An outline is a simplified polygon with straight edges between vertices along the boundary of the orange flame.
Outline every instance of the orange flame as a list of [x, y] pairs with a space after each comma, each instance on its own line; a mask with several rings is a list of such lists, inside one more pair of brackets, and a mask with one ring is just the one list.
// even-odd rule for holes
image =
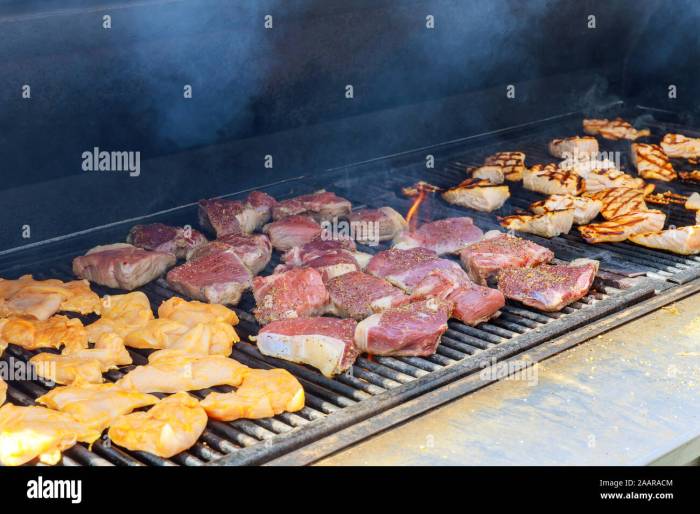
[[406, 216], [406, 221], [408, 222], [410, 231], [414, 231], [416, 227], [416, 221], [415, 219], [416, 215], [419, 211], [421, 205], [424, 200], [427, 192], [423, 189], [419, 189], [418, 194], [408, 212]]

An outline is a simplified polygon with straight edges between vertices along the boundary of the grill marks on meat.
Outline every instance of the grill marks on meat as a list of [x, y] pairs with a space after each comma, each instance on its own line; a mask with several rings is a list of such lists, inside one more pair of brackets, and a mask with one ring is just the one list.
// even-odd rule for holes
[[167, 273], [167, 282], [175, 290], [191, 298], [211, 303], [236, 305], [240, 300], [242, 293], [251, 286], [252, 273], [233, 249], [227, 249], [220, 251], [212, 252], [191, 260]]
[[133, 290], [157, 278], [176, 263], [176, 257], [170, 253], [144, 250], [126, 243], [118, 243], [113, 245], [98, 246], [88, 251], [86, 255], [77, 257], [73, 260], [73, 273], [77, 276], [98, 284], [118, 289]]
[[640, 175], [646, 179], [654, 179], [664, 181], [671, 181], [677, 179], [677, 174], [672, 165], [668, 157], [659, 145], [652, 144], [632, 143], [632, 161]]
[[460, 259], [472, 280], [479, 284], [486, 284], [489, 277], [494, 276], [499, 270], [513, 267], [526, 268], [537, 266], [551, 261], [554, 257], [554, 253], [549, 249], [528, 240], [502, 233], [487, 233], [483, 240], [470, 245], [460, 253]]
[[524, 172], [523, 177], [523, 186], [527, 189], [545, 194], [566, 194], [579, 195], [585, 188], [585, 180], [572, 171], [560, 169], [556, 164], [550, 163], [545, 165], [537, 164]]
[[308, 364], [318, 369], [325, 375], [329, 377], [341, 373], [350, 368], [355, 361], [359, 353], [354, 343], [354, 336], [357, 323], [351, 319], [338, 319], [323, 317], [304, 317], [300, 318], [274, 321], [262, 328], [256, 338], [258, 348], [262, 354], [298, 363]]
[[608, 220], [630, 213], [648, 210], [645, 201], [645, 191], [640, 189], [622, 188], [621, 187], [602, 190], [595, 193], [584, 193], [585, 197], [602, 202], [602, 207], [600, 213], [604, 218]]
[[392, 239], [400, 233], [408, 228], [407, 223], [403, 216], [391, 207], [383, 207], [378, 209], [361, 209], [348, 214], [347, 219], [351, 226], [354, 224], [358, 227], [353, 230], [356, 241], [362, 244], [373, 244]]
[[389, 308], [408, 303], [410, 299], [403, 291], [395, 287], [385, 280], [362, 272], [356, 271], [329, 280], [326, 285], [328, 290], [333, 314], [343, 318], [351, 318], [357, 320], [361, 320], [373, 314]]
[[434, 354], [442, 336], [448, 327], [447, 322], [452, 310], [452, 303], [434, 298], [386, 310], [381, 313], [375, 314], [359, 323], [355, 331], [355, 344], [360, 351], [375, 355], [392, 356], [425, 356]]
[[169, 226], [161, 223], [154, 223], [145, 225], [135, 225], [130, 231], [127, 237], [127, 243], [146, 250], [164, 252], [173, 254], [178, 258], [185, 258], [188, 253], [207, 243], [206, 237], [197, 230], [190, 228]]
[[484, 164], [486, 166], [496, 166], [500, 167], [506, 180], [513, 181], [521, 181], [523, 172], [525, 169], [525, 154], [521, 152], [499, 152], [489, 156], [485, 159]]
[[574, 209], [574, 223], [579, 225], [588, 223], [599, 214], [603, 203], [599, 200], [595, 200], [590, 198], [570, 195], [565, 195], [553, 195], [544, 200], [533, 202], [530, 206], [530, 210], [536, 214], [544, 214], [550, 212], [569, 209]]
[[662, 230], [665, 222], [666, 216], [663, 212], [656, 210], [646, 210], [648, 211], [632, 212], [616, 217], [604, 222], [582, 226], [578, 227], [579, 231], [584, 239], [589, 243], [616, 242], [624, 241], [634, 234], [645, 232], [658, 231]]
[[300, 215], [307, 215], [312, 217], [317, 221], [329, 221], [333, 219], [347, 216], [351, 210], [351, 203], [347, 200], [338, 196], [332, 192], [322, 191], [314, 193], [300, 196], [278, 202], [272, 209], [272, 216], [273, 220], [277, 221], [289, 216]]
[[507, 185], [497, 185], [485, 179], [467, 179], [458, 185], [442, 193], [442, 197], [449, 203], [485, 212], [490, 212], [500, 208], [510, 196], [510, 192]]
[[700, 138], [693, 138], [680, 134], [668, 133], [663, 138], [660, 144], [662, 149], [668, 157], [675, 158], [695, 159], [700, 158]]
[[543, 265], [532, 268], [509, 268], [502, 270], [498, 273], [498, 287], [506, 297], [542, 311], [549, 312], [559, 311], [568, 305], [584, 297], [592, 286], [597, 270], [597, 262], [586, 259], [579, 259], [567, 265]]
[[513, 215], [499, 218], [501, 226], [508, 229], [538, 235], [542, 237], [550, 238], [555, 237], [570, 231], [574, 221], [575, 210], [574, 208], [547, 212], [542, 214], [528, 215]]
[[201, 226], [221, 237], [228, 234], [248, 234], [260, 228], [270, 219], [272, 208], [277, 203], [275, 199], [263, 192], [253, 191], [245, 201], [222, 199], [199, 200], [199, 219]]
[[395, 239], [394, 249], [407, 249], [420, 247], [429, 249], [440, 255], [457, 252], [469, 244], [479, 240], [483, 235], [481, 229], [474, 224], [472, 218], [466, 217], [454, 217], [423, 224], [416, 230], [412, 232], [404, 232]]
[[320, 237], [321, 235], [321, 226], [310, 217], [297, 215], [293, 215], [268, 224], [263, 227], [263, 230], [269, 237], [273, 247], [279, 251], [284, 252], [290, 250], [295, 247], [300, 247]]
[[188, 260], [193, 260], [208, 254], [224, 251], [231, 251], [240, 257], [240, 258], [253, 275], [256, 275], [264, 269], [270, 261], [272, 253], [272, 245], [268, 237], [262, 234], [230, 234], [204, 245], [188, 253]]
[[262, 277], [256, 277], [253, 282], [253, 292], [256, 303], [254, 314], [259, 324], [263, 325], [275, 320], [316, 316], [323, 313], [329, 300], [329, 296], [320, 274], [317, 270], [309, 268], [296, 268], [284, 272]]
[[629, 140], [635, 140], [640, 137], [645, 137], [650, 135], [649, 129], [638, 130], [633, 127], [630, 123], [618, 117], [614, 120], [602, 119], [583, 119], [583, 129], [586, 134], [595, 135], [599, 135], [605, 139], [614, 140], [626, 139]]
[[653, 191], [654, 187], [653, 185], [646, 186], [645, 182], [641, 178], [632, 176], [616, 169], [592, 169], [585, 176], [585, 188], [586, 192], [597, 192], [606, 189], [622, 187], [637, 189], [644, 189], [648, 187], [648, 192]]
[[574, 136], [561, 139], [555, 139], [550, 142], [548, 148], [550, 154], [555, 157], [565, 159], [571, 159], [580, 160], [593, 158], [598, 154], [599, 150], [598, 142], [594, 137], [586, 136]]

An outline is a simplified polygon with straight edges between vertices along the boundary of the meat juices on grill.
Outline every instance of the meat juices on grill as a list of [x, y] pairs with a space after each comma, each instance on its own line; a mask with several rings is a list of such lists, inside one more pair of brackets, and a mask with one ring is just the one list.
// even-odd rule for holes
[[554, 253], [548, 249], [531, 241], [503, 233], [493, 231], [486, 234], [482, 240], [467, 247], [460, 254], [460, 259], [472, 280], [479, 284], [486, 284], [488, 278], [496, 274], [499, 270], [512, 267], [533, 267], [551, 261], [554, 257]]
[[498, 275], [498, 287], [507, 298], [518, 301], [526, 305], [542, 311], [549, 312], [559, 311], [568, 305], [584, 297], [591, 288], [598, 269], [598, 262], [587, 259], [577, 259], [566, 265], [543, 265], [532, 268], [508, 268], [500, 271]]
[[359, 323], [355, 331], [355, 344], [360, 352], [366, 352], [372, 355], [393, 356], [426, 356], [434, 354], [440, 342], [442, 336], [448, 327], [447, 323], [452, 309], [452, 303], [438, 299], [432, 298], [427, 300], [413, 303], [389, 309], [369, 317]]
[[454, 217], [423, 224], [413, 232], [404, 232], [394, 239], [394, 249], [407, 249], [419, 247], [430, 249], [439, 255], [457, 253], [469, 244], [479, 240], [483, 234], [480, 228], [474, 225], [472, 218], [466, 217]]
[[321, 227], [318, 223], [308, 216], [293, 215], [268, 224], [263, 227], [263, 231], [267, 234], [274, 248], [279, 251], [285, 252], [293, 248], [302, 246], [320, 237], [321, 233]]
[[178, 258], [185, 258], [188, 253], [207, 243], [206, 237], [200, 232], [191, 228], [170, 226], [160, 223], [155, 223], [144, 225], [135, 225], [130, 231], [127, 237], [127, 243], [146, 250], [153, 251], [160, 251], [174, 254]]
[[558, 158], [566, 159], [587, 160], [585, 159], [595, 158], [599, 151], [598, 141], [594, 137], [586, 136], [581, 137], [576, 136], [560, 139], [555, 139], [550, 142], [548, 148], [551, 155]]
[[118, 289], [133, 290], [157, 278], [176, 263], [176, 257], [170, 253], [144, 250], [125, 243], [114, 244], [94, 247], [83, 256], [76, 257], [72, 262], [73, 273], [77, 276], [98, 284]]
[[242, 293], [251, 286], [252, 274], [238, 255], [231, 248], [213, 252], [191, 260], [182, 265], [175, 268], [168, 273], [166, 278], [169, 285], [175, 290], [190, 298], [216, 304], [229, 304], [236, 305], [240, 300]]
[[332, 313], [343, 318], [351, 318], [359, 321], [373, 314], [389, 308], [407, 303], [411, 300], [404, 292], [387, 281], [360, 271], [356, 271], [339, 276], [328, 281], [326, 285], [330, 298]]
[[270, 219], [272, 207], [277, 203], [275, 199], [263, 192], [253, 191], [245, 201], [222, 199], [199, 200], [199, 221], [202, 226], [214, 233], [219, 237], [229, 234], [251, 233], [260, 228]]
[[383, 207], [378, 209], [361, 209], [350, 213], [347, 217], [348, 222], [356, 227], [352, 230], [356, 241], [362, 244], [373, 244], [392, 239], [407, 228], [407, 223], [403, 216], [391, 207]]
[[310, 268], [295, 268], [284, 272], [262, 277], [256, 277], [253, 281], [253, 292], [256, 303], [254, 314], [259, 324], [263, 325], [275, 320], [316, 316], [324, 313], [329, 300], [329, 296], [320, 274], [317, 270]]
[[372, 259], [367, 267], [367, 272], [375, 276], [385, 279], [411, 296], [412, 300], [436, 297], [452, 302], [454, 306], [452, 316], [469, 325], [475, 325], [496, 315], [505, 302], [502, 294], [497, 290], [475, 284], [469, 278], [462, 268], [454, 261], [440, 258], [433, 252], [423, 247], [406, 250], [393, 249], [377, 253]]
[[263, 234], [230, 234], [188, 252], [187, 259], [192, 260], [203, 256], [212, 253], [228, 250], [232, 251], [238, 255], [254, 276], [264, 269], [270, 261], [272, 253], [272, 245], [268, 237]]
[[300, 215], [307, 215], [312, 217], [317, 221], [329, 221], [335, 218], [345, 217], [351, 210], [351, 203], [347, 200], [338, 196], [335, 193], [322, 190], [315, 193], [300, 196], [278, 202], [272, 209], [272, 216], [273, 220], [279, 220], [289, 216]]
[[326, 376], [332, 376], [341, 373], [350, 368], [355, 361], [359, 353], [354, 343], [354, 336], [357, 323], [350, 319], [338, 319], [326, 317], [303, 317], [292, 319], [274, 321], [262, 328], [256, 338], [257, 347], [262, 354], [298, 363], [307, 364], [318, 369]]

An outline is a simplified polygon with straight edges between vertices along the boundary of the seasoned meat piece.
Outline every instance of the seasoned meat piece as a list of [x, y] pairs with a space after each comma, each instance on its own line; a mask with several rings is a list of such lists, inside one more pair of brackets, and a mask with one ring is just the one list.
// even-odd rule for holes
[[543, 265], [532, 268], [506, 268], [498, 273], [498, 287], [508, 299], [519, 301], [524, 304], [542, 311], [549, 312], [558, 311], [585, 296], [593, 284], [598, 268], [598, 262], [587, 259], [580, 259], [565, 265]]
[[361, 209], [350, 213], [347, 217], [348, 221], [351, 225], [355, 240], [360, 243], [373, 245], [383, 241], [390, 240], [407, 228], [407, 223], [403, 216], [390, 207], [383, 207], [378, 209]]
[[314, 193], [300, 196], [290, 199], [278, 202], [272, 209], [272, 216], [273, 220], [280, 220], [286, 217], [296, 215], [307, 215], [312, 217], [317, 221], [328, 221], [347, 216], [351, 210], [351, 203], [347, 200], [338, 196], [331, 192], [322, 191]]
[[355, 361], [359, 353], [354, 344], [354, 334], [357, 323], [353, 320], [324, 317], [304, 317], [274, 321], [263, 327], [255, 339], [258, 349], [262, 354], [298, 363], [307, 364], [318, 369], [325, 375], [330, 377], [341, 373], [350, 368]]
[[265, 268], [271, 259], [272, 251], [272, 245], [268, 237], [263, 234], [229, 234], [221, 238], [199, 247], [195, 249], [187, 254], [187, 259], [192, 260], [210, 253], [230, 250], [238, 256], [254, 276]]
[[423, 224], [416, 230], [412, 232], [403, 232], [394, 241], [394, 249], [407, 249], [419, 247], [430, 249], [439, 255], [458, 252], [467, 245], [480, 239], [484, 233], [474, 224], [472, 218], [466, 217], [454, 217]]
[[460, 254], [460, 259], [472, 280], [479, 284], [486, 284], [488, 278], [496, 274], [499, 270], [511, 267], [532, 267], [549, 262], [554, 258], [554, 253], [550, 250], [531, 241], [495, 231], [487, 233], [482, 240], [466, 247]]
[[176, 257], [170, 253], [144, 250], [125, 243], [119, 243], [110, 245], [93, 247], [86, 255], [77, 257], [73, 261], [73, 273], [77, 276], [98, 284], [113, 288], [133, 290], [157, 278], [176, 263]]
[[257, 320], [261, 325], [277, 320], [301, 317], [309, 317], [318, 315], [324, 312], [329, 301], [329, 297], [321, 275], [317, 270], [309, 268], [296, 268], [285, 272], [263, 277], [256, 277], [253, 282], [253, 292], [256, 302], [254, 313]]
[[245, 201], [222, 199], [199, 200], [199, 219], [201, 226], [220, 237], [230, 234], [249, 234], [260, 228], [269, 221], [272, 209], [277, 202], [272, 197], [263, 192], [253, 191]]
[[135, 225], [130, 231], [127, 237], [127, 243], [146, 250], [170, 253], [174, 255], [178, 258], [185, 258], [188, 253], [207, 243], [206, 237], [198, 231], [189, 227], [176, 227], [167, 225], [160, 223], [155, 223], [144, 225]]
[[302, 246], [320, 237], [321, 235], [321, 226], [312, 219], [306, 216], [302, 216], [292, 215], [266, 225], [263, 230], [269, 237], [273, 247], [277, 250], [284, 252], [296, 247]]
[[361, 320], [377, 312], [409, 302], [409, 297], [402, 291], [385, 280], [359, 271], [354, 271], [329, 280], [326, 285], [329, 293], [333, 313], [340, 317]]

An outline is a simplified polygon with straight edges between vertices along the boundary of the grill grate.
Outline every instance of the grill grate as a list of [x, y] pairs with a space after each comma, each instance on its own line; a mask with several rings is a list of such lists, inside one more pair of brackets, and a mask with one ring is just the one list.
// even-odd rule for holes
[[[144, 453], [132, 452], [113, 446], [104, 437], [90, 448], [80, 444], [64, 453], [64, 465], [157, 465], [250, 464], [266, 462], [470, 373], [483, 367], [482, 363], [503, 359], [654, 295], [654, 283], [646, 278], [682, 283], [700, 275], [700, 259], [681, 257], [628, 244], [589, 245], [573, 234], [548, 240], [532, 236], [525, 236], [554, 250], [558, 259], [570, 260], [576, 257], [599, 258], [603, 272], [588, 296], [557, 313], [544, 313], [508, 302], [500, 317], [473, 328], [452, 319], [435, 356], [426, 357], [360, 357], [349, 373], [330, 379], [304, 366], [261, 355], [253, 344], [244, 341], [258, 330], [252, 313], [253, 295], [247, 292], [236, 310], [241, 323], [236, 327], [243, 341], [235, 345], [232, 357], [255, 368], [283, 367], [295, 375], [305, 388], [307, 401], [303, 410], [262, 420], [240, 420], [228, 423], [210, 421], [203, 436], [193, 448], [168, 460]], [[573, 125], [546, 127], [535, 135], [505, 140], [442, 156], [434, 169], [426, 169], [414, 155], [402, 165], [392, 161], [381, 161], [266, 188], [272, 195], [282, 198], [326, 188], [350, 199], [355, 207], [389, 205], [405, 213], [412, 201], [400, 195], [400, 188], [422, 179], [446, 188], [462, 180], [464, 167], [480, 163], [484, 156], [497, 150], [516, 149], [526, 152], [529, 163], [552, 161], [543, 151], [549, 138], [577, 132]], [[95, 244], [122, 240], [133, 222], [112, 227], [0, 257], [1, 276], [10, 277], [32, 272], [38, 278], [72, 279], [70, 260]], [[435, 197], [426, 201], [420, 212], [420, 221], [469, 214], [483, 230], [499, 228], [494, 214], [479, 213], [451, 206]], [[27, 406], [48, 389], [41, 382], [9, 381], [8, 401]], [[499, 214], [509, 214], [514, 208], [524, 208], [539, 196], [511, 185], [513, 195]], [[174, 294], [162, 279], [141, 288], [149, 297], [154, 308]], [[194, 206], [147, 219], [175, 224], [192, 223], [196, 218]], [[10, 345], [2, 359], [27, 361], [34, 353]], [[670, 223], [688, 224], [679, 208], [668, 207]], [[146, 362], [148, 351], [130, 349], [135, 365]], [[130, 367], [105, 374], [108, 381], [118, 380]], [[271, 273], [280, 258], [276, 255], [263, 273]], [[96, 286], [98, 294], [114, 294], [120, 292]], [[210, 389], [192, 393], [202, 399]], [[385, 247], [361, 248], [373, 253]], [[217, 387], [210, 390], [227, 391], [228, 387]]]

